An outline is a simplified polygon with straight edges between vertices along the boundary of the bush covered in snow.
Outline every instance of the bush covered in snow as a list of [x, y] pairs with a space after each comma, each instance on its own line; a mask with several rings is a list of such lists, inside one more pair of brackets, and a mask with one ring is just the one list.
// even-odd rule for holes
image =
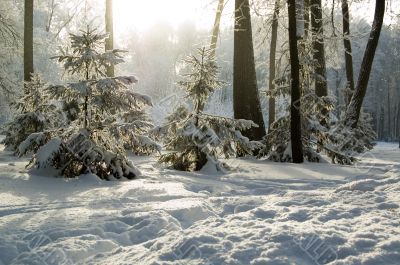
[[[305, 89], [310, 93], [302, 95], [301, 102], [302, 139], [304, 156], [309, 162], [321, 162], [320, 152], [326, 153], [333, 163], [350, 164], [355, 161], [354, 155], [370, 150], [373, 146], [372, 142], [376, 137], [371, 126], [371, 120], [365, 113], [360, 120], [356, 129], [352, 129], [345, 127], [343, 121], [336, 116], [334, 112], [335, 108], [335, 100], [332, 96], [318, 97], [312, 92]], [[279, 162], [292, 162], [290, 140], [290, 115], [285, 115], [273, 123], [267, 135], [264, 140], [265, 148], [261, 151], [260, 156], [264, 156], [271, 160]], [[285, 95], [283, 91], [282, 95]]]
[[42, 131], [54, 127], [61, 127], [63, 123], [62, 113], [54, 102], [50, 102], [48, 96], [45, 92], [46, 85], [38, 74], [33, 74], [30, 82], [26, 82], [24, 85], [24, 92], [21, 98], [12, 105], [18, 113], [4, 128], [4, 133], [6, 136], [2, 143], [6, 146], [6, 150], [18, 152], [18, 147], [30, 134]]
[[68, 115], [72, 116], [77, 114], [78, 118], [65, 128], [54, 128], [36, 133], [28, 137], [19, 147], [21, 155], [31, 150], [37, 151], [29, 165], [36, 168], [54, 168], [60, 174], [66, 177], [78, 176], [84, 173], [93, 173], [104, 179], [125, 177], [131, 179], [140, 174], [128, 160], [125, 153], [125, 147], [136, 153], [142, 153], [146, 154], [160, 150], [159, 145], [144, 135], [153, 127], [145, 113], [145, 106], [151, 106], [151, 100], [148, 96], [140, 94], [132, 90], [132, 85], [138, 82], [137, 78], [132, 76], [106, 77], [106, 66], [123, 63], [121, 50], [102, 51], [107, 34], [99, 34], [95, 31], [88, 28], [79, 35], [71, 34], [71, 53], [65, 52], [60, 56], [55, 57], [64, 67], [66, 71], [79, 81], [61, 85], [51, 85], [45, 90], [51, 99], [65, 102], [66, 109], [71, 110]]
[[330, 149], [338, 151], [336, 152], [328, 153], [333, 163], [348, 164], [354, 160], [348, 161], [348, 157], [352, 157], [356, 154], [361, 154], [373, 149], [375, 139], [378, 137], [372, 127], [372, 119], [371, 115], [364, 112], [361, 112], [360, 118], [356, 128], [352, 129], [349, 128], [344, 125], [344, 121], [342, 120], [336, 123], [329, 132], [328, 139], [329, 139]]
[[217, 79], [218, 71], [214, 58], [211, 58], [209, 50], [203, 48], [198, 51], [198, 57], [192, 56], [185, 60], [186, 65], [190, 67], [191, 70], [179, 84], [186, 92], [187, 98], [191, 99], [192, 110], [185, 106], [178, 107], [172, 114], [168, 116], [165, 124], [155, 130], [158, 134], [163, 136], [166, 148], [169, 152], [160, 156], [159, 161], [166, 164], [171, 165], [174, 169], [186, 171], [195, 171], [199, 170], [208, 162], [213, 163], [218, 169], [222, 169], [223, 165], [217, 159], [221, 157], [227, 158], [241, 155], [252, 154], [253, 150], [261, 147], [261, 143], [255, 141], [251, 141], [242, 135], [241, 131], [246, 130], [257, 125], [251, 121], [243, 120], [237, 120], [229, 118], [205, 114], [203, 110], [210, 94], [211, 93], [222, 86], [223, 82]]
[[124, 178], [132, 179], [140, 174], [140, 173], [125, 156], [125, 151], [113, 140], [101, 132], [94, 131], [90, 131], [86, 129], [81, 129], [68, 137], [64, 134], [52, 137], [47, 133], [36, 133], [31, 135], [20, 147], [20, 152], [25, 152], [26, 150], [33, 149], [37, 150], [28, 166], [41, 169], [47, 169], [51, 168], [55, 170], [57, 174], [68, 178], [90, 173], [97, 175], [99, 178], [107, 180]]

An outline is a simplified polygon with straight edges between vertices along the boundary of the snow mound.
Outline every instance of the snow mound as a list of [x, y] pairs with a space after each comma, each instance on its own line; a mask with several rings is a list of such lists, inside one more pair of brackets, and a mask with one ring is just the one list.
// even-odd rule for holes
[[346, 191], [360, 191], [364, 192], [373, 191], [377, 189], [391, 189], [395, 187], [398, 187], [400, 183], [400, 175], [397, 169], [387, 172], [383, 177], [383, 178], [377, 180], [375, 179], [364, 179], [350, 182], [343, 185], [342, 185], [335, 190], [335, 192]]

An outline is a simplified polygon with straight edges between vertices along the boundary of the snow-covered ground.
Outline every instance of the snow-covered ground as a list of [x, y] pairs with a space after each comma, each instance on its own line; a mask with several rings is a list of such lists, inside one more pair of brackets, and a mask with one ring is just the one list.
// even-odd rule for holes
[[211, 173], [207, 169], [199, 173], [183, 173], [165, 169], [156, 164], [153, 158], [132, 158], [144, 174], [135, 181], [111, 182], [99, 181], [95, 176], [86, 176], [79, 179], [69, 180], [30, 175], [25, 170], [26, 159], [17, 159], [4, 151], [0, 153], [0, 264], [180, 264], [275, 264], [364, 264], [369, 265], [400, 264], [400, 151], [397, 144], [380, 144], [356, 166], [344, 166], [307, 163], [303, 165], [283, 164], [245, 159], [230, 161], [235, 170], [228, 174]]

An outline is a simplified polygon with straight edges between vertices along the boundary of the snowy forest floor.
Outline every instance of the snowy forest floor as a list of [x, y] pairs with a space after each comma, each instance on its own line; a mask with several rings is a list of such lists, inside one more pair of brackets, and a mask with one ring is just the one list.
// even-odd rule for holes
[[138, 180], [115, 182], [100, 181], [95, 176], [83, 176], [79, 179], [67, 180], [27, 174], [25, 167], [27, 159], [19, 159], [4, 151], [0, 152], [0, 264], [183, 264], [269, 264], [273, 265], [292, 264], [363, 264], [367, 265], [400, 264], [400, 152], [397, 145], [381, 143], [360, 162], [353, 166], [332, 165], [327, 163], [295, 165], [245, 159], [234, 160], [235, 170], [227, 174], [216, 173], [206, 169], [197, 173], [184, 173], [165, 169], [157, 165], [154, 158], [131, 158], [144, 174]]

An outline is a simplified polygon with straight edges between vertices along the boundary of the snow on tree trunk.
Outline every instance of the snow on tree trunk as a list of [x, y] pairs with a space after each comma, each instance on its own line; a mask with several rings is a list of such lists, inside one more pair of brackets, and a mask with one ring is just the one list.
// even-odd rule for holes
[[346, 91], [345, 97], [346, 105], [350, 104], [351, 98], [355, 88], [354, 79], [353, 60], [351, 40], [350, 37], [350, 13], [349, 9], [348, 2], [347, 0], [342, 0], [342, 5], [343, 27], [343, 38], [345, 53], [345, 63], [346, 71], [347, 85], [347, 89], [350, 91]]
[[[272, 23], [271, 36], [270, 54], [269, 63], [269, 90], [272, 91], [275, 89], [276, 67], [276, 51], [277, 47], [278, 29], [278, 17], [280, 10], [280, 0], [276, 0], [275, 5]], [[270, 95], [269, 100], [269, 124], [268, 128], [270, 129], [272, 124], [275, 120], [276, 110], [275, 111], [276, 106], [275, 97]]]
[[210, 47], [211, 53], [211, 57], [214, 58], [215, 58], [216, 53], [216, 49], [218, 40], [220, 25], [221, 18], [224, 7], [224, 0], [219, 0], [218, 6], [217, 8], [216, 15], [213, 28], [211, 43]]
[[[110, 51], [114, 49], [114, 38], [113, 17], [113, 0], [106, 0], [106, 11], [105, 15], [106, 33], [108, 34], [108, 38], [105, 41], [105, 49], [106, 51]], [[114, 77], [114, 65], [109, 65], [106, 70], [107, 74], [107, 76], [112, 77]]]

